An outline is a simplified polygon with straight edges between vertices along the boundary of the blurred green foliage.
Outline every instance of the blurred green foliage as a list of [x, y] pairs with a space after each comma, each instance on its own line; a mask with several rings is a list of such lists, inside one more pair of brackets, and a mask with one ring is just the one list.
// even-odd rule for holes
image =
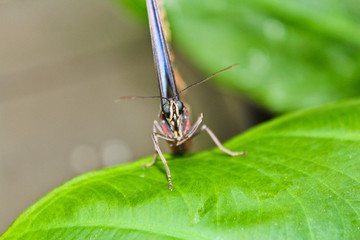
[[[293, 0], [284, 1], [276, 0], [163, 0], [171, 27], [174, 45], [182, 51], [194, 64], [208, 75], [222, 68], [236, 63], [241, 64], [239, 68], [233, 70], [214, 80], [220, 85], [241, 93], [249, 97], [259, 104], [276, 113], [289, 111], [349, 98], [360, 96], [360, 5], [358, 0], [329, 1]], [[146, 11], [145, 0], [114, 0], [118, 4], [124, 5], [146, 21]]]
[[68, 182], [48, 194], [23, 213], [5, 233], [0, 240], [31, 239], [61, 240], [104, 239], [242, 239], [360, 239], [360, 198], [360, 101], [352, 101], [287, 115], [255, 128], [230, 141], [226, 146], [235, 151], [248, 150], [248, 155], [232, 157], [222, 153], [219, 149], [180, 157], [166, 155], [172, 175], [174, 191], [169, 192], [167, 179], [162, 162], [159, 160], [155, 166], [143, 169], [142, 164], [152, 161], [152, 157], [126, 165], [87, 173]]

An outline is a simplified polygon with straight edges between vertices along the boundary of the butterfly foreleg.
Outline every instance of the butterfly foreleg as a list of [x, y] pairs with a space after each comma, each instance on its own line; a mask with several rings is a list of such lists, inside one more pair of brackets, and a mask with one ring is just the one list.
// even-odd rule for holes
[[219, 140], [213, 132], [205, 125], [204, 124], [201, 128], [201, 131], [203, 131], [205, 130], [209, 135], [213, 141], [218, 147], [219, 149], [229, 155], [234, 156], [244, 155], [247, 154], [247, 151], [235, 152], [233, 152], [223, 146]]
[[194, 137], [200, 133], [200, 131], [197, 131], [203, 119], [203, 115], [202, 112], [196, 121], [186, 134], [184, 137], [184, 139], [176, 143], [177, 147], [178, 146], [182, 144], [188, 140]]
[[165, 167], [167, 174], [169, 184], [169, 188], [171, 191], [173, 190], [171, 180], [171, 176], [169, 168], [167, 164], [167, 162], [160, 148], [159, 144], [158, 139], [161, 138], [168, 141], [174, 141], [174, 139], [167, 137], [161, 128], [158, 122], [156, 121], [154, 121], [153, 128], [152, 139], [154, 144], [155, 152], [153, 158], [153, 159], [150, 163], [143, 165], [146, 167], [152, 166], [156, 162], [157, 158], [159, 155]]
[[153, 133], [152, 135], [152, 139], [154, 144], [155, 151], [154, 158], [152, 163], [156, 161], [157, 155], [159, 155], [163, 163], [166, 170], [168, 179], [169, 187], [170, 191], [174, 190], [173, 189], [172, 186], [170, 170], [167, 164], [167, 162], [159, 146], [158, 139], [158, 137], [164, 137], [157, 133]]

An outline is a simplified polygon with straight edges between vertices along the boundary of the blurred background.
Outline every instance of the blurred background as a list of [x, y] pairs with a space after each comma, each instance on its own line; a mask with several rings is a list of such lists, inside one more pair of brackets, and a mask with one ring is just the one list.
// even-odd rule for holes
[[[113, 100], [120, 96], [137, 95], [153, 96], [158, 94], [144, 0], [114, 0], [110, 1], [82, 0], [75, 1], [65, 0], [0, 0], [0, 235], [18, 215], [47, 192], [79, 174], [96, 169], [118, 165], [152, 155], [154, 150], [151, 136], [153, 120], [158, 118], [159, 100], [128, 101], [115, 104]], [[225, 0], [165, 0], [165, 5], [170, 24], [177, 65], [187, 84], [200, 80], [219, 70], [235, 63], [240, 66], [187, 93], [184, 99], [191, 105], [192, 119], [204, 112], [204, 122], [224, 141], [263, 121], [284, 113], [359, 96], [360, 77], [360, 5], [354, 0], [335, 1]], [[201, 135], [194, 140], [194, 152], [215, 147], [207, 135]], [[168, 152], [167, 145], [163, 143], [164, 152]]]
[[[115, 104], [113, 99], [126, 95], [158, 95], [158, 90], [147, 23], [141, 22], [135, 17], [107, 1], [86, 0], [35, 0], [27, 1], [0, 1], [0, 235], [18, 215], [47, 192], [79, 174], [92, 170], [129, 162], [153, 154], [153, 144], [151, 138], [153, 120], [158, 119], [159, 100], [130, 101]], [[205, 123], [215, 131], [221, 140], [226, 140], [254, 124], [256, 117], [252, 118], [248, 111], [253, 111], [240, 97], [217, 90], [208, 83], [194, 89], [185, 98], [191, 105], [193, 120], [203, 111], [205, 118]], [[189, 83], [202, 79], [206, 76], [182, 58], [181, 54], [177, 54], [177, 62], [184, 79]], [[207, 136], [199, 136], [194, 144], [194, 151], [215, 147]], [[163, 144], [164, 152], [168, 152], [167, 146]], [[215, 71], [227, 66], [219, 65]]]

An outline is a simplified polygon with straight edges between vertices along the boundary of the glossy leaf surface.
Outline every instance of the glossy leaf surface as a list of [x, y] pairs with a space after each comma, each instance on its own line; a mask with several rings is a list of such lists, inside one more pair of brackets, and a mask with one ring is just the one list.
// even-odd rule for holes
[[245, 156], [231, 157], [224, 154], [218, 149], [179, 157], [167, 156], [169, 165], [172, 172], [174, 191], [170, 192], [162, 163], [158, 162], [155, 166], [143, 169], [142, 164], [151, 161], [150, 157], [131, 164], [88, 173], [71, 180], [48, 194], [23, 213], [0, 239], [4, 240], [19, 239], [171, 239], [360, 239], [360, 101], [352, 101], [314, 109], [285, 116], [256, 128], [228, 142], [226, 146], [234, 151], [246, 150], [250, 153]]

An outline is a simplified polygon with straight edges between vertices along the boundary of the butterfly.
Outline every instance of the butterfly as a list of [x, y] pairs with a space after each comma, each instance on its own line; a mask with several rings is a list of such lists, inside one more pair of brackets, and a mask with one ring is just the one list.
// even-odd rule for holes
[[175, 76], [168, 44], [165, 33], [164, 27], [158, 2], [157, 0], [146, 0], [152, 45], [154, 59], [160, 93], [160, 96], [148, 97], [121, 97], [115, 101], [119, 101], [140, 98], [159, 98], [161, 102], [160, 108], [159, 121], [154, 120], [152, 138], [155, 150], [153, 161], [145, 165], [147, 167], [152, 166], [156, 161], [159, 156], [163, 163], [166, 170], [170, 192], [173, 190], [171, 174], [166, 160], [159, 145], [159, 138], [167, 141], [173, 153], [177, 154], [181, 154], [189, 151], [190, 140], [203, 131], [207, 132], [219, 149], [228, 155], [235, 156], [247, 154], [247, 151], [237, 152], [233, 152], [225, 148], [221, 143], [216, 136], [206, 125], [202, 125], [203, 116], [202, 112], [193, 125], [190, 125], [189, 112], [180, 96], [181, 93], [210, 79], [215, 76], [238, 65], [233, 65], [217, 72], [205, 79], [190, 85], [182, 90], [178, 91]]

